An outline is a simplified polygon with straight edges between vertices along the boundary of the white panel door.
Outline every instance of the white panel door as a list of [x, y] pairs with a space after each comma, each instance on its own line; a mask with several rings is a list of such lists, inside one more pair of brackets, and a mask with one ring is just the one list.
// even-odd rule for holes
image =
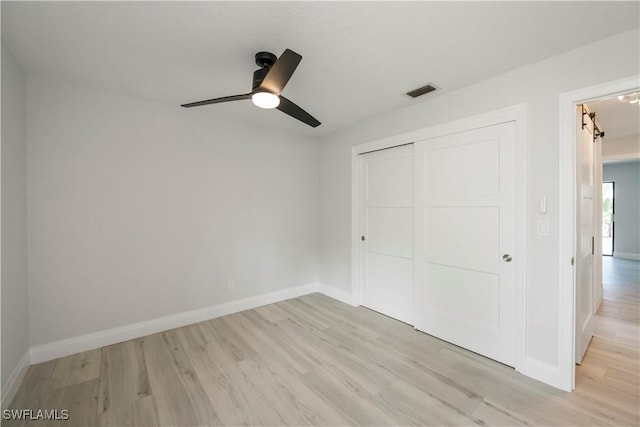
[[575, 358], [576, 362], [580, 364], [593, 335], [593, 324], [592, 320], [593, 308], [593, 287], [594, 217], [594, 154], [593, 123], [589, 116], [582, 113], [582, 106], [577, 106], [576, 119], [577, 127], [576, 131], [577, 139], [576, 144], [577, 150], [576, 173], [576, 223], [579, 228], [576, 234], [576, 260], [575, 264], [576, 286], [576, 329]]
[[501, 124], [421, 141], [415, 143], [415, 225], [416, 231], [415, 254], [415, 325], [417, 329], [511, 366], [515, 365], [515, 265], [523, 255], [515, 252], [515, 122]]
[[414, 243], [413, 216], [413, 145], [406, 145], [360, 155], [360, 198], [361, 250], [360, 254], [361, 266], [361, 301], [362, 305], [407, 323], [413, 324], [413, 247]]

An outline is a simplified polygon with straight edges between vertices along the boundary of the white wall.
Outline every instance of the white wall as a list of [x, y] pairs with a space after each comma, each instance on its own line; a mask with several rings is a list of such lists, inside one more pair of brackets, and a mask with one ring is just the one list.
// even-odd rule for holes
[[[539, 377], [556, 377], [559, 364], [559, 297], [558, 269], [559, 223], [558, 201], [559, 195], [558, 144], [559, 94], [605, 82], [639, 74], [639, 34], [637, 30], [616, 36], [516, 70], [453, 92], [428, 95], [426, 99], [407, 108], [371, 118], [327, 137], [321, 141], [320, 164], [321, 195], [320, 206], [320, 239], [322, 263], [319, 279], [322, 284], [345, 290], [350, 290], [350, 227], [351, 179], [350, 146], [522, 103], [527, 104], [528, 184], [527, 255], [527, 294], [526, 333], [527, 363]], [[544, 217], [550, 221], [550, 236], [538, 236], [535, 232], [536, 221]], [[547, 197], [549, 214], [542, 215], [536, 212], [539, 197]]]
[[633, 158], [640, 158], [640, 134], [628, 135], [616, 138], [609, 138], [605, 136], [602, 146], [603, 154], [603, 160], [613, 160]]
[[[30, 344], [34, 346], [300, 285], [316, 283], [318, 261], [318, 148], [316, 139], [225, 119], [212, 108], [185, 109], [73, 86], [49, 80], [28, 77], [28, 184]], [[236, 281], [236, 291], [228, 291], [228, 280]]]
[[20, 375], [20, 362], [28, 349], [28, 313], [27, 263], [26, 185], [26, 77], [3, 43], [1, 49], [2, 106], [1, 159], [1, 311], [1, 376], [3, 404], [12, 382]]
[[603, 164], [603, 182], [614, 182], [614, 256], [624, 258], [640, 260], [640, 160], [617, 163]]

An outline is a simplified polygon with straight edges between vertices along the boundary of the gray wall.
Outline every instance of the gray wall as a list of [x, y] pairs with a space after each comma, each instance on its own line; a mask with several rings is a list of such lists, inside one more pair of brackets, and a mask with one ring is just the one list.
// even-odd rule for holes
[[2, 56], [1, 77], [2, 82], [1, 155], [1, 332], [1, 374], [3, 401], [7, 391], [8, 381], [16, 378], [18, 363], [28, 350], [28, 310], [26, 220], [26, 77], [2, 43], [1, 52]]
[[614, 204], [615, 202], [614, 256], [639, 259], [640, 255], [640, 161], [631, 161], [631, 162], [603, 164], [603, 182], [615, 182]]
[[[28, 184], [30, 344], [36, 346], [88, 334], [316, 282], [318, 259], [318, 147], [315, 138], [226, 119], [206, 109], [186, 109], [28, 76]], [[229, 280], [235, 280], [235, 290], [229, 290]]]

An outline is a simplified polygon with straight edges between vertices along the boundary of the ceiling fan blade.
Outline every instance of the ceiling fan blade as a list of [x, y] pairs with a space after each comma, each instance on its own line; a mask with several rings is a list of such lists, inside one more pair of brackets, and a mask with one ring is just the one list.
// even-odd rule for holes
[[320, 122], [300, 107], [291, 101], [284, 97], [280, 95], [280, 103], [277, 109], [289, 115], [294, 118], [299, 120], [306, 124], [315, 128], [321, 124]]
[[278, 58], [265, 77], [259, 87], [262, 89], [278, 95], [281, 93], [302, 59], [302, 56], [287, 48], [282, 55]]
[[253, 93], [244, 94], [229, 96], [200, 101], [184, 104], [180, 105], [187, 108], [206, 105], [219, 103], [239, 100], [250, 99]]

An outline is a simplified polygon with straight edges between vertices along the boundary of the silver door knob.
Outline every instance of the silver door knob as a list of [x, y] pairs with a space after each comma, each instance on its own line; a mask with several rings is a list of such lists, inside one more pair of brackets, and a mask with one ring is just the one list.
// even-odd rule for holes
[[510, 254], [504, 254], [503, 257], [502, 257], [505, 262], [511, 262], [512, 260], [512, 258]]

